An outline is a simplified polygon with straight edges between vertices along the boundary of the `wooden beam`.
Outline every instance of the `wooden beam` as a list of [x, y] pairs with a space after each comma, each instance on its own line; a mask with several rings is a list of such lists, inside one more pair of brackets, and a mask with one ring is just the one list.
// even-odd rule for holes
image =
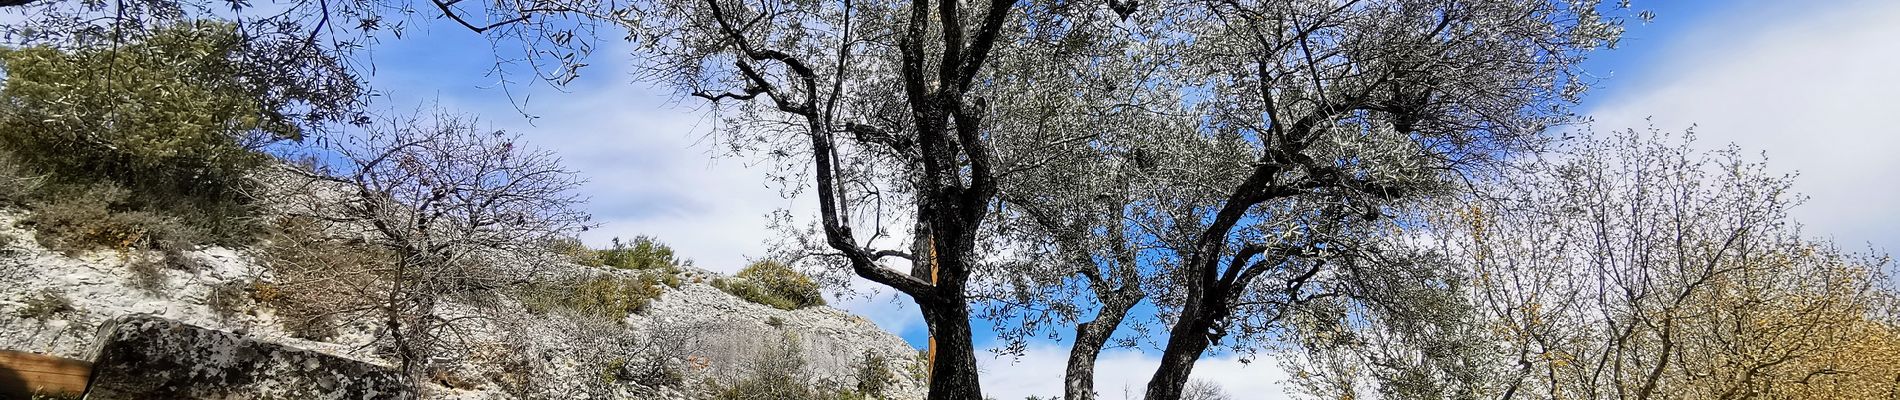
[[0, 350], [0, 398], [13, 399], [30, 399], [35, 394], [76, 396], [85, 392], [91, 371], [91, 362], [16, 351]]

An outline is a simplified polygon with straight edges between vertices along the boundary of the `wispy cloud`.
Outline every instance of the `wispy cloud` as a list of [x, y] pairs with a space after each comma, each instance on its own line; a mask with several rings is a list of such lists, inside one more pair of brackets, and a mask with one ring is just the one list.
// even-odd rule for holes
[[1630, 65], [1609, 84], [1617, 86], [1616, 95], [1600, 99], [1592, 112], [1597, 129], [1645, 128], [1647, 117], [1663, 130], [1681, 130], [1693, 125], [1704, 146], [1722, 146], [1732, 142], [1749, 152], [1766, 154], [1770, 169], [1799, 173], [1794, 189], [1812, 197], [1794, 216], [1808, 225], [1810, 235], [1835, 238], [1842, 245], [1856, 250], [1869, 244], [1892, 251], [1900, 246], [1900, 170], [1900, 158], [1892, 154], [1900, 145], [1900, 125], [1892, 121], [1900, 105], [1900, 75], [1894, 72], [1900, 56], [1900, 3], [1885, 1], [1852, 1], [1828, 3], [1768, 2], [1708, 22], [1666, 43], [1660, 57], [1643, 65]]

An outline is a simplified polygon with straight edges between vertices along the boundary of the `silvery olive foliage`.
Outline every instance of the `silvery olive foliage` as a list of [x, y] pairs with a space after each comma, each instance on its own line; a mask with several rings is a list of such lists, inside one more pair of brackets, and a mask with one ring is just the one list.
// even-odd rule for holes
[[[1419, 291], [1442, 291], [1447, 278], [1428, 266], [1379, 253], [1377, 247], [1399, 222], [1393, 219], [1419, 200], [1450, 193], [1459, 176], [1492, 169], [1502, 157], [1538, 147], [1543, 130], [1575, 120], [1567, 108], [1588, 84], [1578, 65], [1589, 52], [1613, 45], [1620, 32], [1620, 5], [1579, 2], [1322, 1], [1278, 2], [1189, 1], [1140, 4], [1158, 28], [1122, 47], [1126, 58], [1089, 64], [1098, 73], [1128, 74], [1142, 88], [1131, 94], [1072, 94], [1044, 100], [1052, 104], [1099, 101], [1096, 115], [1115, 115], [1075, 126], [1088, 140], [1000, 145], [998, 153], [1034, 154], [1047, 162], [1004, 181], [996, 228], [1004, 293], [991, 295], [1006, 314], [1019, 319], [1017, 337], [1056, 333], [1048, 328], [1079, 322], [1112, 326], [1129, 298], [1158, 304], [1158, 314], [1131, 316], [1133, 325], [1169, 324], [1161, 367], [1150, 384], [1148, 398], [1168, 398], [1181, 391], [1195, 359], [1217, 344], [1246, 353], [1282, 344], [1287, 320], [1324, 299]], [[1070, 397], [1085, 396], [1088, 386], [1070, 376]], [[1446, 309], [1417, 307], [1417, 313], [1438, 313]]]
[[820, 206], [815, 246], [804, 246], [808, 266], [818, 261], [899, 291], [918, 303], [936, 342], [930, 399], [980, 398], [970, 326], [971, 291], [978, 291], [998, 249], [986, 234], [1002, 183], [1056, 161], [1032, 149], [1086, 143], [1098, 136], [1089, 127], [1114, 121], [1100, 108], [1114, 105], [1109, 96], [1146, 96], [1140, 75], [1091, 67], [1122, 62], [1136, 38], [1153, 36], [1154, 15], [1124, 17], [1097, 5], [1046, 1], [1016, 2], [757, 2], [714, 0], [637, 2], [627, 14], [645, 79], [668, 83], [679, 93], [709, 101], [721, 126], [716, 137], [737, 152], [765, 154], [785, 166], [787, 187], [809, 181]]
[[642, 78], [712, 103], [722, 144], [771, 157], [786, 166], [786, 183], [809, 180], [819, 204], [820, 259], [847, 265], [852, 273], [902, 292], [918, 302], [940, 345], [931, 398], [974, 398], [978, 393], [969, 318], [1019, 319], [1021, 337], [1073, 322], [1097, 352], [1133, 304], [1150, 300], [1162, 310], [1135, 325], [1168, 325], [1164, 361], [1148, 391], [1155, 400], [1178, 397], [1194, 361], [1216, 343], [1248, 351], [1308, 302], [1349, 291], [1366, 236], [1382, 231], [1381, 220], [1409, 199], [1443, 192], [1445, 179], [1536, 143], [1535, 132], [1568, 119], [1566, 107], [1585, 85], [1575, 68], [1586, 52], [1615, 43], [1619, 23], [1596, 1], [1219, 1], [1203, 0], [1071, 2], [1053, 0], [972, 2], [655, 0], [623, 3], [522, 1], [475, 3], [435, 0], [420, 6], [357, 0], [267, 4], [148, 1], [114, 3], [41, 1], [0, 4], [29, 14], [27, 23], [9, 26], [10, 39], [23, 43], [115, 42], [176, 20], [231, 16], [256, 45], [281, 50], [248, 61], [264, 76], [305, 82], [335, 97], [308, 104], [311, 119], [372, 123], [347, 113], [361, 101], [352, 56], [388, 32], [398, 37], [411, 15], [442, 16], [470, 30], [525, 46], [524, 59], [502, 59], [501, 69], [520, 61], [556, 84], [572, 79], [603, 23], [627, 27]]
[[[1535, 147], [1543, 129], [1573, 119], [1567, 110], [1583, 86], [1579, 64], [1589, 52], [1615, 43], [1621, 21], [1600, 14], [1617, 7], [1596, 2], [1450, 2], [1397, 0], [1320, 2], [1211, 2], [1184, 8], [1206, 24], [1186, 24], [1193, 40], [1176, 46], [1190, 52], [1180, 76], [1216, 95], [1192, 103], [1206, 139], [1245, 150], [1169, 183], [1194, 212], [1170, 218], [1172, 228], [1196, 232], [1179, 254], [1173, 286], [1155, 297], [1164, 309], [1177, 310], [1160, 365], [1148, 388], [1148, 399], [1175, 399], [1200, 353], [1221, 341], [1243, 351], [1285, 326], [1278, 323], [1318, 299], [1353, 296], [1364, 289], [1367, 266], [1378, 262], [1372, 240], [1413, 200], [1447, 192], [1447, 181], [1496, 163], [1500, 156]], [[1201, 184], [1221, 189], [1201, 193]]]
[[[620, 16], [632, 32], [642, 77], [711, 102], [721, 124], [717, 137], [734, 150], [775, 156], [788, 173], [784, 182], [812, 181], [820, 206], [821, 258], [845, 264], [857, 275], [899, 290], [919, 301], [942, 351], [964, 346], [968, 302], [982, 306], [980, 316], [1023, 321], [1014, 336], [1040, 335], [1146, 298], [1162, 307], [1149, 321], [1169, 325], [1164, 359], [1147, 397], [1177, 398], [1196, 359], [1218, 342], [1244, 351], [1273, 336], [1280, 322], [1316, 298], [1339, 295], [1370, 260], [1361, 244], [1411, 199], [1444, 193], [1458, 173], [1483, 169], [1501, 156], [1534, 147], [1543, 129], [1572, 120], [1567, 108], [1586, 85], [1578, 65], [1588, 52], [1612, 45], [1620, 33], [1619, 6], [1590, 1], [1371, 1], [889, 2], [754, 2], [703, 0], [634, 2]], [[967, 371], [938, 369], [932, 398], [946, 398], [937, 386], [975, 386]]]

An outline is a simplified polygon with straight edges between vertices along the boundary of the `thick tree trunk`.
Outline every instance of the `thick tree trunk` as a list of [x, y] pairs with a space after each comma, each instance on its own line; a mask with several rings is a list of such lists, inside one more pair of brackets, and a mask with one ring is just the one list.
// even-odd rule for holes
[[1094, 389], [1094, 366], [1104, 346], [1122, 322], [1130, 309], [1140, 301], [1138, 296], [1132, 301], [1126, 300], [1105, 302], [1104, 306], [1095, 319], [1078, 325], [1075, 341], [1068, 359], [1065, 380], [1065, 400], [1093, 400], [1098, 396]]
[[930, 368], [928, 400], [983, 400], [978, 379], [977, 361], [974, 349], [968, 304], [959, 297], [945, 301], [938, 299], [922, 300], [918, 302], [936, 345], [934, 364]]
[[1206, 304], [1205, 298], [1225, 298], [1218, 294], [1192, 295], [1179, 320], [1170, 331], [1169, 340], [1164, 349], [1160, 364], [1148, 385], [1144, 400], [1179, 400], [1186, 385], [1194, 365], [1218, 336], [1213, 330], [1214, 324], [1226, 315], [1222, 310], [1211, 308], [1221, 306]]

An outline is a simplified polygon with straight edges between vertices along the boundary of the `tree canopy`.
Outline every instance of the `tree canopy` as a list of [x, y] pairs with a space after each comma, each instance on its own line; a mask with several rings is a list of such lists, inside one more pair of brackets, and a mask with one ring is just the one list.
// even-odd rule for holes
[[1584, 120], [1571, 111], [1592, 82], [1583, 61], [1618, 42], [1630, 5], [1592, 0], [1537, 1], [1467, 0], [846, 0], [834, 2], [767, 0], [523, 0], [422, 3], [326, 0], [257, 6], [186, 0], [146, 0], [116, 3], [12, 0], [0, 7], [45, 11], [6, 31], [23, 46], [0, 51], [0, 146], [60, 175], [218, 195], [245, 182], [269, 143], [334, 133], [332, 169], [299, 169], [308, 178], [349, 188], [355, 199], [312, 204], [306, 217], [368, 225], [390, 273], [377, 304], [405, 360], [451, 346], [433, 340], [449, 326], [431, 319], [438, 298], [512, 285], [528, 272], [486, 265], [486, 252], [534, 253], [555, 242], [592, 264], [670, 272], [685, 262], [649, 236], [593, 252], [566, 235], [587, 225], [571, 190], [580, 183], [550, 153], [515, 151], [515, 139], [451, 115], [377, 121], [361, 73], [375, 61], [361, 52], [426, 15], [524, 51], [496, 55], [500, 72], [525, 67], [537, 83], [570, 84], [600, 40], [625, 33], [637, 78], [702, 106], [714, 118], [713, 141], [725, 149], [777, 163], [777, 181], [817, 201], [813, 226], [793, 231], [786, 257], [753, 265], [720, 288], [789, 310], [825, 304], [817, 284], [861, 277], [912, 299], [932, 334], [929, 399], [980, 399], [974, 320], [996, 321], [1005, 354], [1046, 336], [1070, 340], [1064, 397], [1093, 399], [1095, 361], [1111, 345], [1154, 348], [1162, 358], [1143, 391], [1148, 400], [1227, 397], [1216, 388], [1190, 379], [1197, 361], [1213, 352], [1277, 356], [1295, 372], [1294, 387], [1318, 398], [1620, 398], [1877, 396], [1891, 386], [1894, 330], [1882, 256], [1849, 252], [1804, 236], [1786, 212], [1795, 201], [1788, 182], [1729, 152], [1699, 153], [1636, 133], [1568, 141], [1552, 135]]

